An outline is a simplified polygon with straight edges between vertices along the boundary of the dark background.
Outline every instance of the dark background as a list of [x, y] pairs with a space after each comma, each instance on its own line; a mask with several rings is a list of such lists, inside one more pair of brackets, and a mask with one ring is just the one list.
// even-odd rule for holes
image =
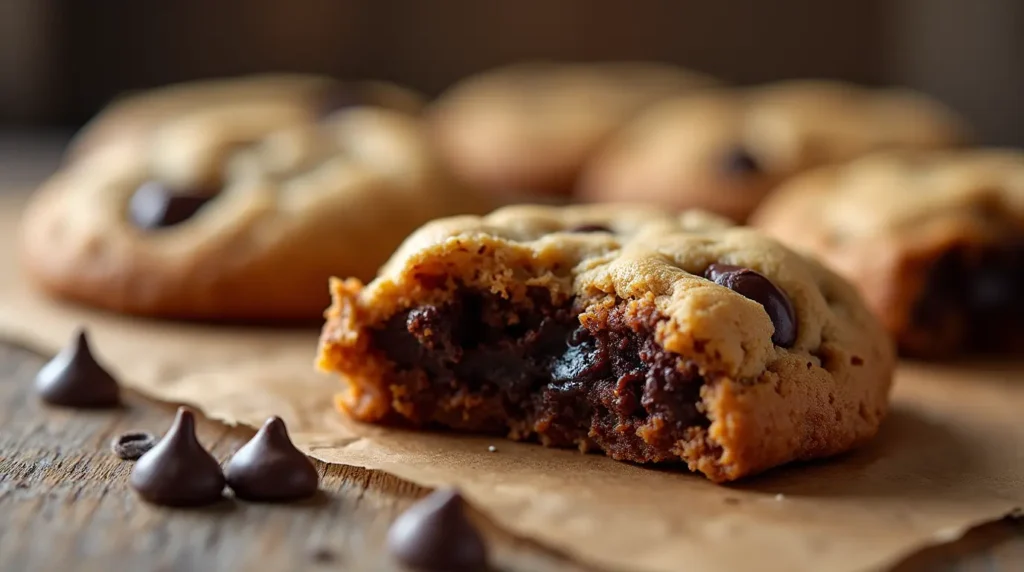
[[1024, 0], [286, 0], [0, 0], [0, 125], [76, 127], [118, 92], [191, 79], [265, 71], [309, 71], [353, 78], [370, 77], [393, 80], [434, 95], [458, 78], [494, 65], [532, 58], [580, 60], [639, 59], [674, 62], [741, 84], [810, 76], [843, 79], [874, 85], [907, 85], [931, 93], [971, 118], [984, 143], [1024, 145]]

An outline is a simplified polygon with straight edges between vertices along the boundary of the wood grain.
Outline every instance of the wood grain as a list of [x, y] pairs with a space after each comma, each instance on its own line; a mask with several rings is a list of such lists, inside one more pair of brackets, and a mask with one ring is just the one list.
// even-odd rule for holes
[[[33, 377], [44, 360], [28, 351], [0, 344], [0, 567], [6, 572], [50, 570], [318, 570], [400, 570], [384, 551], [384, 537], [389, 524], [398, 513], [427, 491], [385, 474], [346, 466], [320, 464], [322, 495], [309, 502], [290, 505], [267, 505], [228, 501], [209, 508], [185, 510], [154, 507], [141, 502], [126, 485], [131, 464], [114, 457], [108, 443], [121, 432], [139, 429], [161, 434], [173, 418], [174, 408], [129, 393], [126, 407], [114, 412], [89, 412], [52, 408], [38, 402], [31, 389]], [[583, 570], [554, 553], [504, 534], [481, 520], [493, 547], [499, 570], [520, 571]], [[198, 428], [200, 439], [218, 459], [224, 460], [253, 434], [247, 429], [228, 427], [203, 419]]]

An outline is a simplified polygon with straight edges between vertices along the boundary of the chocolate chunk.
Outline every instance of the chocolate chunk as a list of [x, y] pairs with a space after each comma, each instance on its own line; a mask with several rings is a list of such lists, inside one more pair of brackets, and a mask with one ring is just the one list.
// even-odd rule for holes
[[93, 357], [85, 329], [77, 331], [70, 343], [49, 362], [42, 367], [35, 378], [36, 391], [45, 402], [61, 406], [85, 408], [100, 408], [115, 407], [120, 404], [120, 390], [116, 379]]
[[227, 482], [237, 497], [247, 500], [277, 502], [297, 500], [310, 497], [317, 492], [319, 477], [317, 470], [309, 458], [295, 447], [290, 439], [284, 422], [278, 417], [271, 417], [254, 437], [236, 452], [228, 464], [226, 470]]
[[195, 506], [211, 504], [220, 500], [225, 484], [225, 477], [218, 462], [200, 444], [195, 433], [194, 413], [186, 407], [180, 407], [174, 422], [164, 437], [149, 451], [140, 458], [134, 466], [129, 479], [130, 486], [145, 500], [155, 504], [171, 506]]
[[172, 226], [188, 220], [216, 195], [212, 192], [198, 191], [181, 192], [173, 190], [158, 182], [151, 181], [141, 185], [132, 196], [129, 203], [129, 214], [132, 221], [136, 226], [145, 229], [154, 229]]
[[151, 449], [157, 442], [152, 433], [137, 431], [123, 434], [113, 439], [111, 443], [111, 449], [115, 455], [124, 460], [137, 460], [145, 453]]
[[612, 232], [612, 230], [606, 226], [595, 224], [584, 224], [568, 229], [568, 232], [579, 233], [608, 232]]
[[775, 344], [784, 347], [790, 347], [795, 343], [797, 330], [794, 310], [788, 297], [766, 277], [748, 268], [725, 264], [711, 264], [704, 273], [705, 277], [742, 295], [761, 304], [768, 314], [775, 328], [772, 340]]
[[747, 176], [759, 173], [761, 168], [756, 158], [746, 149], [742, 147], [736, 147], [729, 151], [724, 157], [722, 161], [722, 169], [725, 174], [736, 176]]
[[487, 547], [482, 536], [476, 529], [465, 513], [464, 499], [456, 489], [442, 489], [436, 491], [411, 507], [396, 519], [387, 534], [387, 546], [392, 555], [405, 565], [418, 570], [440, 571], [486, 570], [488, 558]]

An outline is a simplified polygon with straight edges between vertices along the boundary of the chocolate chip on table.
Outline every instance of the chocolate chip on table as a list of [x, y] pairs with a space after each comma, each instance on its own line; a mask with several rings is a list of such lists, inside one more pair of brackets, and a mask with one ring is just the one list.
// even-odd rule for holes
[[413, 569], [428, 571], [462, 571], [487, 569], [488, 551], [483, 538], [466, 515], [464, 500], [457, 490], [449, 488], [437, 490], [411, 507], [397, 518], [389, 530], [387, 537], [388, 550], [396, 559]]
[[743, 147], [735, 147], [728, 152], [724, 157], [722, 161], [722, 169], [726, 174], [738, 176], [745, 176], [755, 174], [760, 172], [761, 168], [758, 161], [748, 150]]
[[225, 472], [228, 485], [238, 498], [256, 501], [280, 502], [297, 500], [313, 496], [318, 491], [319, 475], [315, 467], [308, 457], [294, 446], [290, 439], [284, 422], [278, 417], [271, 417], [252, 439], [237, 451], [228, 464]]
[[156, 181], [149, 181], [139, 186], [131, 198], [129, 204], [129, 214], [133, 223], [140, 228], [147, 229], [154, 229], [172, 226], [188, 220], [216, 195], [212, 192], [200, 191], [190, 191], [186, 192], [172, 189]]
[[226, 483], [224, 475], [218, 462], [200, 445], [195, 432], [195, 419], [193, 411], [185, 407], [180, 407], [172, 426], [160, 441], [137, 461], [130, 475], [129, 484], [143, 499], [154, 504], [170, 506], [197, 506], [215, 503], [220, 500]]
[[592, 224], [582, 224], [568, 229], [568, 232], [579, 233], [608, 232], [612, 232], [612, 230], [604, 225]]
[[766, 277], [748, 268], [726, 264], [711, 264], [703, 274], [706, 278], [761, 304], [768, 314], [775, 328], [772, 340], [775, 344], [784, 347], [792, 347], [796, 339], [796, 327], [795, 312], [788, 297]]
[[70, 343], [51, 360], [40, 369], [35, 379], [35, 388], [42, 400], [53, 405], [83, 408], [104, 408], [115, 407], [120, 404], [120, 390], [118, 382], [95, 358], [91, 352], [86, 331], [80, 328], [74, 335]]
[[151, 449], [157, 442], [155, 437], [151, 433], [139, 431], [134, 431], [126, 433], [114, 438], [111, 443], [111, 449], [115, 455], [124, 460], [137, 460], [145, 453]]

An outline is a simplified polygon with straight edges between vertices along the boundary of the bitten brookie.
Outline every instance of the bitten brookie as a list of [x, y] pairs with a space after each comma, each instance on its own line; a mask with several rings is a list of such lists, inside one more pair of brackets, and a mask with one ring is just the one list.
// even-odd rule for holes
[[319, 368], [341, 374], [347, 385], [337, 404], [357, 420], [502, 434], [515, 439], [538, 439], [546, 445], [602, 451], [618, 460], [648, 463], [681, 461], [715, 481], [729, 481], [794, 460], [826, 457], [849, 449], [874, 435], [885, 413], [894, 364], [893, 345], [853, 288], [832, 272], [760, 234], [698, 211], [674, 216], [659, 210], [621, 205], [565, 207], [510, 206], [485, 217], [457, 217], [431, 222], [409, 237], [373, 282], [333, 280], [333, 301], [321, 339]]

